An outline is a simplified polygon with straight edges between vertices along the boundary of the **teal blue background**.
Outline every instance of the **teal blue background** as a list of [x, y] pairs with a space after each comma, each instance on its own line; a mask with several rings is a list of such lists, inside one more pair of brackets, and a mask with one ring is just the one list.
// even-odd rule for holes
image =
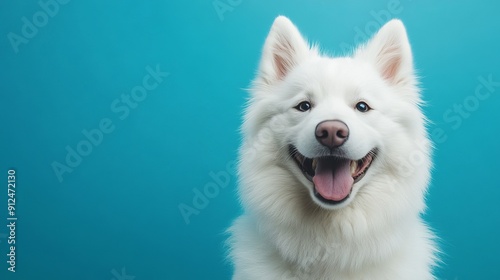
[[[235, 6], [219, 15], [211, 1], [72, 1], [59, 7], [59, 11], [25, 44], [19, 45], [17, 54], [8, 38], [10, 32], [20, 35], [24, 17], [30, 20], [41, 7], [37, 2], [3, 1], [0, 5], [0, 128], [0, 279], [126, 279], [127, 274], [137, 279], [230, 279], [231, 267], [224, 260], [223, 231], [241, 211], [235, 194], [236, 178], [231, 167], [226, 168], [235, 158], [240, 139], [238, 132], [247, 87], [255, 72], [262, 44], [274, 17], [280, 14], [289, 16], [307, 37], [331, 53], [341, 54], [346, 45], [354, 46], [358, 29], [370, 35], [380, 25], [374, 13], [387, 9], [389, 1], [284, 1], [221, 1]], [[427, 103], [424, 111], [433, 123], [429, 128], [436, 143], [434, 172], [428, 200], [429, 209], [425, 218], [440, 236], [444, 262], [437, 272], [440, 279], [499, 279], [500, 187], [498, 180], [500, 86], [493, 87], [488, 97], [474, 105], [473, 97], [480, 77], [492, 76], [493, 81], [500, 81], [500, 5], [498, 1], [422, 1], [400, 0], [399, 12], [389, 14], [403, 20], [408, 30]], [[81, 130], [96, 129], [103, 118], [109, 118], [115, 128], [69, 173], [64, 173], [60, 183], [51, 165], [56, 161], [64, 164], [67, 146], [74, 148], [86, 139]], [[148, 64], [171, 74], [122, 120], [111, 108], [113, 101], [142, 83]], [[15, 167], [17, 182], [17, 273], [7, 272], [7, 189], [7, 171]], [[208, 200], [208, 205], [186, 223], [179, 210], [179, 204], [192, 205], [195, 192], [214, 182], [211, 173], [228, 175], [229, 184]], [[477, 107], [461, 116], [449, 110], [464, 102]]]

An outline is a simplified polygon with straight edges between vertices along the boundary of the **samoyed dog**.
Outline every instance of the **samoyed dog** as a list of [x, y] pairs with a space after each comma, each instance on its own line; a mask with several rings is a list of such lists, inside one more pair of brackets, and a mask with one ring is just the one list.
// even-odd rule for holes
[[242, 126], [243, 136], [239, 165], [239, 194], [244, 211], [229, 230], [230, 258], [235, 268], [233, 280], [297, 279], [312, 280], [319, 279], [364, 279], [419, 280], [434, 279], [432, 270], [437, 261], [437, 250], [432, 233], [421, 218], [425, 205], [424, 199], [429, 181], [431, 164], [430, 157], [431, 144], [427, 135], [424, 117], [420, 109], [421, 101], [409, 42], [402, 21], [392, 20], [385, 24], [371, 40], [346, 57], [331, 57], [320, 54], [316, 46], [310, 46], [289, 19], [280, 15], [275, 21], [265, 42], [258, 72], [251, 89], [251, 95]]

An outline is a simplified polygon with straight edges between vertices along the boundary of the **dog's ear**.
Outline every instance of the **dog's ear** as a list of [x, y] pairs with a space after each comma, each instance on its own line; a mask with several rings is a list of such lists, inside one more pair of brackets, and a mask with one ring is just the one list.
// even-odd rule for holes
[[394, 19], [384, 25], [378, 32], [366, 45], [359, 48], [355, 54], [355, 58], [359, 58], [372, 63], [383, 78], [388, 81], [390, 85], [399, 86], [410, 85], [414, 84], [414, 72], [412, 55], [409, 42], [404, 25], [400, 20]]
[[275, 84], [278, 81], [283, 80], [286, 75], [297, 65], [307, 57], [310, 51], [308, 44], [301, 35], [299, 31], [289, 19], [283, 16], [280, 16], [275, 19], [264, 45], [263, 52], [260, 64], [259, 74], [260, 82], [269, 85]]

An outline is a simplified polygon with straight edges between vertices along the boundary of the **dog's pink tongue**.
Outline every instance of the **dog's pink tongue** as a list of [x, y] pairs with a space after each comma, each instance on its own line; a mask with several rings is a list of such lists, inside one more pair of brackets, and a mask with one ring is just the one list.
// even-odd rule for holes
[[350, 194], [352, 186], [354, 182], [350, 170], [350, 160], [338, 159], [319, 159], [316, 166], [315, 175], [313, 179], [317, 192], [324, 198], [330, 200], [339, 201], [345, 198]]

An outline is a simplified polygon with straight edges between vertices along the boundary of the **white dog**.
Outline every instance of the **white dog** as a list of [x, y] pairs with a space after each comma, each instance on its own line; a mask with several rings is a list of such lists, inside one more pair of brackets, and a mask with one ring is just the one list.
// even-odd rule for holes
[[275, 20], [265, 43], [258, 73], [251, 90], [251, 95], [242, 129], [244, 137], [240, 153], [239, 171], [240, 181], [239, 193], [245, 212], [230, 229], [230, 256], [235, 268], [233, 280], [293, 279], [364, 279], [419, 280], [434, 279], [432, 270], [437, 260], [437, 251], [433, 235], [420, 217], [425, 208], [424, 197], [430, 177], [430, 145], [425, 128], [425, 119], [419, 107], [421, 101], [413, 66], [411, 50], [404, 26], [400, 20], [391, 20], [365, 45], [357, 49], [352, 56], [332, 58], [319, 54], [316, 47], [310, 47], [293, 24], [286, 17], [280, 16]]

